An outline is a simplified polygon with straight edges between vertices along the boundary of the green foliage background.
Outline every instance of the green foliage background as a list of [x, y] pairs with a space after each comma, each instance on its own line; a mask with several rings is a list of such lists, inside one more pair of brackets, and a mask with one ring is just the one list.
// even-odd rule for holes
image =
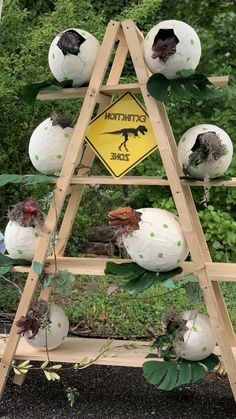
[[[28, 157], [28, 143], [33, 130], [54, 111], [75, 116], [81, 104], [81, 100], [41, 102], [37, 101], [33, 107], [24, 103], [21, 96], [23, 86], [28, 82], [43, 80], [51, 77], [47, 61], [48, 50], [52, 40], [58, 32], [70, 27], [82, 28], [90, 32], [102, 41], [106, 26], [110, 19], [119, 20], [126, 18], [132, 18], [145, 36], [152, 26], [165, 19], [176, 19], [184, 21], [194, 27], [199, 35], [202, 45], [202, 56], [198, 71], [208, 76], [230, 74], [230, 85], [235, 87], [236, 47], [235, 35], [236, 19], [235, 1], [197, 0], [166, 1], [162, 0], [119, 0], [112, 2], [105, 0], [73, 0], [4, 0], [3, 14], [0, 29], [0, 157], [1, 173], [36, 173]], [[167, 188], [146, 187], [122, 188], [102, 186], [96, 188], [88, 187], [77, 215], [72, 237], [68, 245], [67, 254], [78, 255], [89, 227], [107, 221], [107, 212], [117, 206], [131, 205], [136, 208], [154, 206], [174, 210], [174, 203]], [[206, 208], [202, 205], [203, 189], [193, 189], [196, 203], [213, 258], [217, 261], [236, 261], [236, 188], [211, 188], [210, 193], [210, 205]], [[217, 100], [204, 102], [200, 100], [182, 101], [171, 101], [167, 109], [177, 142], [187, 128], [202, 123], [210, 123], [218, 125], [227, 131], [235, 144], [235, 125], [236, 103], [232, 98], [225, 101]], [[7, 221], [6, 216], [7, 208], [28, 196], [33, 194], [39, 199], [46, 210], [51, 186], [21, 188], [11, 185], [0, 189], [0, 229], [4, 230]], [[154, 153], [135, 168], [131, 173], [138, 175], [163, 175], [164, 171], [158, 153]], [[123, 83], [135, 79], [131, 63], [128, 59], [122, 78]], [[107, 174], [106, 169], [96, 160], [94, 171], [100, 174]], [[236, 176], [236, 156], [227, 172], [232, 176]]]

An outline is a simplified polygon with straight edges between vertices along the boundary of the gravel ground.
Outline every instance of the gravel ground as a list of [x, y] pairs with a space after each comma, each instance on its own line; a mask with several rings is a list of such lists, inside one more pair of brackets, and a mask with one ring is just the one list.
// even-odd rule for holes
[[24, 384], [20, 387], [12, 384], [12, 379], [9, 379], [0, 406], [0, 419], [60, 419], [74, 418], [105, 419], [151, 419], [156, 418], [167, 419], [171, 418], [176, 419], [236, 419], [236, 408], [230, 387], [227, 379], [221, 379], [217, 378], [200, 381], [196, 384], [186, 386], [169, 392], [157, 390], [143, 379], [141, 369], [135, 368], [93, 366], [80, 371], [65, 371], [61, 372], [62, 379], [66, 386], [73, 386], [78, 389], [79, 395], [72, 409], [69, 405], [62, 382], [48, 382], [41, 372], [33, 371], [28, 374]]

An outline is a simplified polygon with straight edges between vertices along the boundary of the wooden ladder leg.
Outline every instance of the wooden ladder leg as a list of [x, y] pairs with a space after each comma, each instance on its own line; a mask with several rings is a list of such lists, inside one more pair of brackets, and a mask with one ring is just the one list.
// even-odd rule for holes
[[[199, 218], [197, 212], [190, 188], [189, 186], [184, 187], [186, 199], [191, 215], [192, 220], [194, 224], [195, 231], [198, 236], [198, 239], [201, 244], [202, 249], [205, 262], [210, 262], [212, 261], [211, 257], [205, 238]], [[224, 299], [222, 294], [218, 283], [214, 281], [210, 281], [212, 282], [212, 291], [214, 292], [219, 311], [223, 319], [225, 330], [225, 332], [228, 336], [228, 341], [230, 342], [230, 346], [236, 347], [236, 339], [232, 324], [225, 304]]]
[[[57, 220], [55, 213], [55, 208], [58, 217], [60, 215], [64, 202], [74, 171], [76, 167], [79, 153], [89, 123], [94, 109], [97, 102], [97, 98], [105, 75], [116, 39], [120, 29], [120, 22], [110, 21], [107, 27], [106, 31], [95, 65], [80, 114], [76, 124], [61, 172], [60, 177], [57, 182], [53, 202], [46, 219], [46, 224], [49, 231], [43, 235], [37, 248], [19, 306], [14, 320], [18, 319], [28, 311], [38, 282], [39, 276], [37, 272], [33, 269], [34, 262], [38, 262], [43, 266], [46, 258], [48, 245], [51, 233], [55, 231]], [[6, 382], [19, 341], [19, 335], [16, 334], [14, 321], [5, 349], [0, 366], [0, 397], [2, 396]]]
[[[59, 234], [59, 240], [55, 250], [56, 256], [62, 256], [70, 236], [76, 214], [82, 198], [84, 189], [84, 185], [74, 185], [72, 190], [64, 217], [61, 226]], [[120, 32], [117, 36], [119, 43], [106, 85], [113, 85], [117, 84], [120, 78], [128, 52], [127, 44], [124, 38], [123, 32]], [[91, 147], [87, 146], [81, 164], [82, 168], [79, 171], [78, 175], [85, 175], [92, 165], [95, 155]], [[112, 103], [112, 96], [107, 96], [103, 95], [102, 101], [98, 109], [98, 113], [102, 112], [107, 107]], [[13, 381], [15, 385], [22, 385], [25, 379], [27, 373], [23, 374], [15, 374]], [[51, 287], [46, 288], [42, 288], [40, 295], [41, 299], [48, 301], [51, 294]]]
[[[198, 267], [197, 274], [204, 296], [209, 315], [215, 331], [217, 339], [221, 352], [224, 364], [226, 368], [233, 393], [236, 399], [236, 361], [228, 334], [225, 330], [225, 317], [222, 313], [220, 308], [210, 279], [207, 272], [206, 267], [207, 260], [205, 260], [206, 256], [204, 253], [204, 243], [199, 235], [199, 225], [193, 222], [192, 214], [188, 205], [185, 194], [185, 190], [180, 182], [179, 175], [176, 163], [176, 157], [173, 143], [169, 143], [168, 133], [171, 132], [167, 115], [159, 111], [160, 105], [147, 93], [146, 86], [149, 76], [143, 57], [134, 23], [130, 20], [124, 20], [122, 25], [138, 80], [141, 85], [141, 89], [144, 100], [152, 125], [153, 130], [159, 149], [169, 182], [173, 197], [179, 216], [180, 221], [190, 252], [194, 266]], [[198, 231], [198, 235], [195, 229], [196, 227]], [[194, 207], [191, 207], [192, 212]]]
[[[191, 189], [189, 185], [184, 185], [184, 192], [189, 210], [190, 214], [194, 227], [195, 233], [197, 234], [199, 242], [201, 243], [201, 247], [203, 254], [205, 262], [212, 262], [212, 260], [207, 244], [202, 228], [198, 215], [194, 200], [192, 194]], [[213, 281], [212, 286], [212, 290], [216, 297], [216, 301], [225, 326], [225, 332], [227, 333], [229, 342], [232, 347], [236, 347], [236, 339], [232, 324], [230, 320], [226, 306], [218, 283]], [[170, 123], [164, 105], [159, 102], [158, 107], [160, 114], [168, 139], [169, 144], [171, 149], [173, 158], [179, 175], [183, 175], [182, 170], [178, 162], [177, 155], [177, 147], [176, 143]]]

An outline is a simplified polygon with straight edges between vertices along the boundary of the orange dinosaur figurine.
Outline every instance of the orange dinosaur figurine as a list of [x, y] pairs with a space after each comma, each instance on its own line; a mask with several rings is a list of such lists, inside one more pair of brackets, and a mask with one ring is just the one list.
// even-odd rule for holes
[[120, 228], [119, 228], [115, 234], [115, 237], [118, 237], [125, 233], [127, 234], [135, 230], [139, 229], [139, 222], [141, 219], [141, 215], [142, 214], [130, 207], [121, 207], [109, 212], [108, 215], [111, 220], [109, 223], [110, 226], [124, 226]]

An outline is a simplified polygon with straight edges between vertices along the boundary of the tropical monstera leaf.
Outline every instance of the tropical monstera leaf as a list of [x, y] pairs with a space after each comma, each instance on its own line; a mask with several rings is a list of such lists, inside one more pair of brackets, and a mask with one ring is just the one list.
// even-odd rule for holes
[[[212, 354], [204, 359], [200, 361], [190, 361], [180, 358], [177, 360], [166, 360], [168, 361], [154, 360], [148, 361], [143, 364], [143, 374], [145, 379], [150, 383], [154, 385], [157, 385], [158, 389], [167, 390], [171, 390], [182, 385], [187, 384], [193, 383], [199, 380], [205, 376], [215, 368], [219, 363], [219, 359], [216, 355]], [[146, 357], [155, 357], [160, 359], [156, 354], [150, 354]]]
[[[217, 88], [211, 83], [207, 77], [201, 74], [196, 73], [191, 70], [184, 70], [179, 71], [180, 78], [171, 80], [167, 79], [163, 74], [158, 73], [152, 75], [149, 79], [147, 83], [147, 89], [150, 95], [160, 102], [169, 102], [171, 95], [180, 99], [188, 99], [192, 98], [203, 99], [213, 99], [225, 96], [229, 94], [229, 90], [226, 88]], [[234, 93], [231, 89], [230, 94]]]
[[[155, 283], [160, 282], [165, 286], [170, 287], [170, 278], [181, 273], [183, 269], [179, 267], [173, 270], [166, 272], [160, 272], [160, 273], [147, 270], [148, 269], [143, 268], [134, 262], [117, 264], [112, 262], [107, 262], [105, 272], [106, 275], [116, 275], [121, 277], [128, 282], [124, 283], [124, 287], [130, 295], [137, 295], [143, 292], [149, 288]], [[171, 286], [175, 285], [171, 283]]]
[[31, 262], [27, 260], [21, 259], [14, 259], [9, 256], [2, 254], [0, 254], [0, 267], [10, 267], [18, 265], [25, 266], [31, 265]]
[[0, 176], [0, 187], [4, 186], [9, 183], [13, 183], [17, 184], [18, 183], [22, 183], [26, 185], [26, 186], [33, 185], [40, 183], [51, 182], [56, 180], [58, 178], [55, 176], [48, 176], [43, 174], [29, 175], [9, 174], [3, 174], [1, 175]]
[[31, 105], [33, 104], [40, 90], [44, 89], [53, 92], [61, 90], [64, 87], [72, 87], [73, 80], [65, 80], [61, 82], [59, 82], [54, 78], [43, 81], [35, 82], [33, 82], [28, 84], [24, 86], [22, 96], [23, 100], [27, 103]]

